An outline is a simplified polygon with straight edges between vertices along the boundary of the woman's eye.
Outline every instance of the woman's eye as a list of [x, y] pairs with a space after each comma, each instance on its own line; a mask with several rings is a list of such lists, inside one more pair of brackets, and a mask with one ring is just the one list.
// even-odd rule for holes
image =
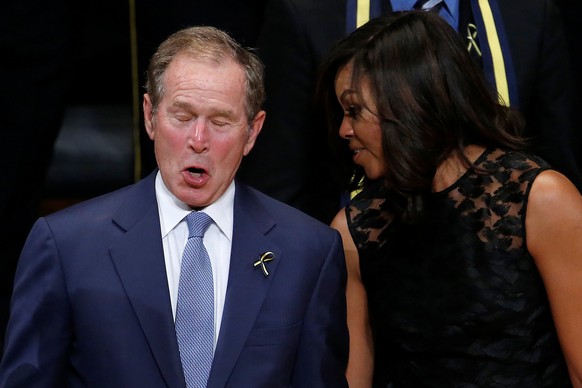
[[358, 115], [360, 110], [359, 109], [357, 106], [351, 105], [353, 106], [349, 106], [345, 111], [347, 116], [351, 117], [352, 118], [356, 118]]

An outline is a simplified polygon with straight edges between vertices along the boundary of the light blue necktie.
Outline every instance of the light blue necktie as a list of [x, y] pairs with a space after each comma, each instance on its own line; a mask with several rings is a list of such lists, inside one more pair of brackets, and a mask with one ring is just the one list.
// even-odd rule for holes
[[189, 237], [183, 253], [179, 283], [175, 324], [181, 360], [187, 387], [192, 388], [202, 388], [206, 386], [213, 359], [214, 345], [214, 293], [212, 269], [208, 254], [203, 244], [203, 235], [213, 221], [206, 213], [193, 211], [186, 218], [189, 230]]

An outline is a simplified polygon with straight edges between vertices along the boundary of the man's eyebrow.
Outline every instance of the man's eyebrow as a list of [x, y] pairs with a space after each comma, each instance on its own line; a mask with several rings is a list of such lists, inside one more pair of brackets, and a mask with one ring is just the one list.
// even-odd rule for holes
[[227, 118], [233, 118], [234, 116], [234, 114], [232, 110], [217, 109], [214, 113], [214, 116], [222, 117]]
[[174, 100], [171, 105], [171, 107], [176, 108], [187, 109], [192, 108], [192, 104], [189, 103], [184, 101], [178, 100]]

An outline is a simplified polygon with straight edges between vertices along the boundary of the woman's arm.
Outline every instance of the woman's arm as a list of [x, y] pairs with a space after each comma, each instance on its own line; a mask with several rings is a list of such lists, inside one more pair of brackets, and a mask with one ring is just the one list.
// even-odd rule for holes
[[534, 258], [546, 288], [561, 345], [568, 367], [571, 379], [574, 387], [582, 387], [582, 221], [582, 196], [568, 179], [556, 171], [544, 171], [535, 180], [530, 192], [526, 218], [526, 234], [527, 248]]
[[348, 365], [346, 375], [350, 388], [358, 388], [363, 387], [368, 388], [372, 386], [373, 364], [373, 346], [371, 330], [369, 324], [366, 291], [361, 281], [358, 252], [348, 229], [345, 209], [341, 209], [330, 225], [340, 232], [343, 242], [348, 275], [346, 292], [347, 308], [347, 321], [350, 337], [350, 349]]

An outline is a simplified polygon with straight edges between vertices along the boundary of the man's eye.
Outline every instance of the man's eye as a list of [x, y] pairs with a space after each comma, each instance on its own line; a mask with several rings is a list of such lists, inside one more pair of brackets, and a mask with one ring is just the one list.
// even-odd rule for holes
[[181, 115], [177, 115], [175, 116], [174, 116], [177, 121], [182, 122], [186, 122], [190, 120], [192, 118], [189, 116]]
[[222, 121], [213, 120], [212, 123], [214, 126], [219, 127], [223, 127], [227, 125], [229, 123]]

